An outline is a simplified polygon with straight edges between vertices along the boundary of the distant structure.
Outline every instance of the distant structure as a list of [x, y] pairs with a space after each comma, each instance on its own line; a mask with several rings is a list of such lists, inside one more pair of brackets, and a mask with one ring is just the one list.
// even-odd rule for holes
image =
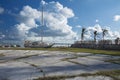
[[92, 41], [76, 41], [73, 45], [72, 43], [71, 47], [78, 48], [85, 48], [98, 49], [102, 49], [115, 50], [120, 50], [120, 39], [118, 38], [113, 41], [111, 40], [106, 40]]
[[54, 43], [50, 44], [44, 42], [38, 41], [25, 41], [24, 43], [24, 47], [33, 48], [49, 48], [53, 46], [55, 44], [52, 44]]
[[116, 38], [115, 40], [115, 44], [118, 45], [120, 45], [120, 38]]
[[22, 43], [21, 45], [22, 42], [21, 41], [9, 40], [1, 40], [0, 43], [0, 48], [17, 48], [15, 47], [19, 48], [17, 47], [22, 47]]
[[108, 31], [109, 30], [103, 29], [102, 30], [102, 39], [101, 40], [97, 40], [96, 38], [98, 34], [99, 33], [95, 30], [93, 33], [94, 37], [93, 36], [94, 40], [86, 40], [85, 42], [84, 38], [85, 28], [82, 28], [81, 35], [81, 41], [79, 41], [73, 42], [75, 43], [71, 45], [71, 47], [78, 48], [86, 48], [99, 49], [103, 49], [116, 50], [120, 50], [120, 38], [116, 38], [113, 42], [113, 40], [105, 40], [105, 38], [104, 38], [106, 35]]

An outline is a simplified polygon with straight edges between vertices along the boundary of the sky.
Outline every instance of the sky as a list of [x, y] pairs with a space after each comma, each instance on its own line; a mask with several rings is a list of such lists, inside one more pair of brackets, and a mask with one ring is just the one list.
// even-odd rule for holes
[[[45, 41], [54, 42], [58, 42], [62, 41], [67, 42], [73, 42], [77, 40], [81, 40], [80, 35], [81, 35], [81, 31], [83, 27], [86, 28], [85, 39], [86, 40], [93, 40], [93, 33], [96, 29], [97, 30], [99, 35], [98, 34], [97, 38], [99, 41], [102, 37], [102, 29], [107, 29], [108, 31], [105, 37], [105, 39], [114, 39], [118, 37], [120, 37], [120, 0], [0, 0], [0, 41], [7, 40], [19, 41], [24, 40], [40, 40], [42, 35], [43, 36]], [[42, 5], [43, 7], [43, 20], [44, 18], [43, 25], [45, 26], [42, 26]]]

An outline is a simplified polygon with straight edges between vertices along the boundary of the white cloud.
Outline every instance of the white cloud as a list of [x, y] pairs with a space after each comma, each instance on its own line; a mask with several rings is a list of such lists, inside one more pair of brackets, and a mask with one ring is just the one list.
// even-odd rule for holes
[[43, 0], [41, 0], [41, 4], [44, 5], [47, 3]]
[[79, 25], [77, 25], [76, 28], [81, 28], [81, 26]]
[[85, 34], [85, 39], [89, 39], [89, 40], [93, 39], [93, 34], [94, 36], [93, 32], [96, 31], [98, 32], [98, 36], [97, 39], [102, 39], [102, 29], [107, 29], [108, 31], [105, 37], [105, 39], [117, 39], [115, 38], [120, 37], [120, 32], [116, 31], [112, 31], [109, 26], [108, 28], [107, 26], [105, 27], [98, 24], [93, 25], [95, 26], [91, 26], [86, 28], [87, 32]]
[[116, 31], [114, 33], [115, 37], [120, 37], [120, 32]]
[[97, 20], [96, 18], [95, 22], [99, 22], [98, 18]]
[[66, 17], [67, 18], [73, 17], [74, 15], [73, 11], [70, 9], [66, 7], [62, 8], [64, 9], [60, 9], [62, 10], [60, 11], [62, 15]]
[[6, 36], [4, 34], [0, 34], [0, 39], [2, 39]]
[[89, 40], [93, 38], [91, 37], [92, 35], [90, 31], [89, 31], [84, 35], [85, 39], [89, 39]]
[[0, 7], [0, 13], [1, 15], [4, 11], [4, 8]]
[[92, 27], [88, 27], [87, 30], [92, 31], [97, 31], [99, 33], [103, 32], [102, 31], [102, 29], [100, 25], [98, 24], [96, 24]]
[[41, 13], [36, 9], [34, 9], [29, 6], [27, 6], [23, 7], [23, 10], [21, 11], [20, 12], [21, 19], [20, 24], [15, 25], [17, 28], [20, 34], [20, 36], [24, 37], [28, 35], [29, 35], [29, 31], [30, 29], [38, 27], [38, 25], [36, 23], [36, 19], [40, 18], [39, 14], [40, 16]]
[[76, 16], [72, 19], [77, 20], [80, 18]]
[[31, 18], [35, 19], [40, 17], [40, 13], [37, 9], [33, 9], [33, 8], [27, 5], [28, 6], [24, 6], [22, 11], [20, 12], [20, 16], [24, 18]]
[[115, 15], [114, 17], [114, 21], [119, 21], [120, 19], [120, 15]]
[[108, 33], [107, 39], [114, 39], [118, 37], [120, 38], [120, 32], [116, 31], [113, 31], [109, 30]]
[[[64, 6], [58, 2], [54, 2], [54, 1], [47, 3], [44, 1], [40, 2], [43, 4], [44, 4], [44, 27], [42, 27], [44, 32], [43, 36], [48, 37], [65, 37], [70, 39], [71, 38], [76, 37], [76, 33], [72, 31], [72, 26], [68, 25], [68, 19], [74, 17], [74, 13], [73, 12], [70, 8], [66, 7], [62, 7]], [[16, 24], [16, 26], [20, 34], [20, 35], [28, 37], [30, 36], [33, 37], [38, 36], [36, 37], [41, 36], [41, 12], [42, 14], [41, 10], [35, 9], [30, 6], [26, 5], [28, 6], [24, 6], [22, 10], [19, 15], [20, 15], [21, 19], [20, 23], [18, 24]]]

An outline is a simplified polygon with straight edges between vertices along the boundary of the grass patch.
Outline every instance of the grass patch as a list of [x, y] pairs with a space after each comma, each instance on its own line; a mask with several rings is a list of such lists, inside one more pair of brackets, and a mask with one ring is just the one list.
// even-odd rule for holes
[[120, 64], [120, 57], [119, 59], [115, 59], [105, 60], [105, 62], [108, 62], [116, 64]]
[[35, 55], [28, 55], [20, 57], [14, 59], [12, 60], [17, 60], [27, 58], [35, 56], [38, 56], [38, 54], [33, 54]]
[[28, 55], [16, 58], [15, 58], [8, 60], [1, 61], [0, 63], [3, 63], [11, 61], [23, 59], [28, 58], [34, 56], [38, 56], [38, 54], [33, 54], [35, 55]]
[[[115, 51], [105, 50], [101, 50], [91, 49], [77, 48], [61, 48], [63, 49], [59, 48], [61, 49], [55, 49], [58, 50], [64, 51], [77, 52], [83, 52], [88, 53], [101, 54], [111, 55], [116, 56], [120, 56], [120, 51]], [[51, 48], [51, 50], [52, 50], [52, 49]]]
[[113, 70], [109, 71], [101, 71], [96, 73], [96, 75], [108, 76], [109, 77], [113, 78], [113, 80], [120, 80], [120, 70]]
[[120, 70], [112, 70], [108, 71], [101, 71], [94, 73], [85, 73], [77, 75], [65, 76], [55, 76], [47, 77], [43, 77], [36, 79], [33, 80], [65, 80], [67, 78], [82, 77], [86, 77], [93, 76], [99, 76], [110, 77], [114, 80], [120, 80], [119, 78], [120, 74]]
[[68, 62], [69, 62], [80, 65], [87, 67], [89, 67], [87, 65], [74, 61], [68, 60]]
[[76, 57], [66, 58], [61, 59], [61, 61], [67, 61], [75, 64], [82, 65], [87, 67], [87, 65], [74, 61], [70, 60], [73, 59], [79, 58], [77, 57], [77, 55]]
[[7, 50], [5, 49], [12, 50], [43, 50], [56, 51], [64, 51], [77, 52], [84, 52], [88, 53], [101, 54], [111, 55], [116, 56], [120, 56], [120, 51], [110, 50], [102, 50], [92, 49], [78, 48], [0, 48], [1, 49]]
[[6, 56], [2, 53], [0, 53], [0, 57]]
[[60, 60], [63, 61], [67, 61], [71, 59], [76, 59], [77, 57], [76, 55], [76, 57], [64, 58]]
[[43, 77], [45, 77], [46, 74], [45, 73], [41, 68], [34, 64], [32, 64], [28, 62], [23, 62], [27, 64], [28, 64], [33, 67], [37, 69], [38, 69], [38, 71], [43, 73]]
[[90, 55], [74, 55], [73, 57], [65, 58], [61, 59], [61, 61], [66, 61], [72, 59], [76, 59], [80, 57], [86, 57]]
[[68, 77], [62, 76], [54, 76], [52, 77], [46, 77], [35, 79], [32, 80], [62, 80]]

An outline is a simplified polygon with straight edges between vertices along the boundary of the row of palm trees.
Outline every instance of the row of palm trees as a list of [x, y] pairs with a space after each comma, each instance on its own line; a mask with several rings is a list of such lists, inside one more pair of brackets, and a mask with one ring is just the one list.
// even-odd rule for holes
[[[86, 28], [82, 28], [81, 37], [81, 41], [84, 41], [84, 36], [87, 31], [87, 29]], [[102, 29], [102, 37], [104, 41], [104, 38], [108, 31], [107, 29]], [[98, 34], [98, 31], [96, 29], [93, 33], [94, 35], [94, 40], [96, 43], [96, 38]]]

